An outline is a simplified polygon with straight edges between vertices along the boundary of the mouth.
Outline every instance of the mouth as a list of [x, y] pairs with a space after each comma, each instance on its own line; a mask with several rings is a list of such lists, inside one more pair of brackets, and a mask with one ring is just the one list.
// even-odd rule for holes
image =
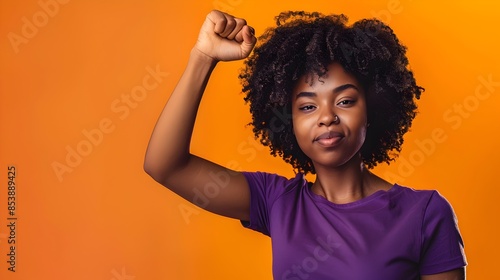
[[321, 145], [327, 147], [331, 147], [335, 146], [342, 140], [344, 136], [342, 133], [333, 131], [329, 131], [327, 132], [322, 134], [315, 138], [313, 142], [316, 142]]

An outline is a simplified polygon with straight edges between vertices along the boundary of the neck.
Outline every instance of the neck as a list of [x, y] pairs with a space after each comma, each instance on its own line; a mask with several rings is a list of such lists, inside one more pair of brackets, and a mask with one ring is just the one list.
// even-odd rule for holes
[[331, 167], [315, 166], [317, 176], [312, 188], [313, 192], [322, 196], [334, 203], [340, 204], [353, 202], [369, 195], [374, 192], [374, 188], [373, 184], [369, 184], [374, 181], [373, 179], [374, 175], [364, 168], [360, 158], [354, 158], [344, 165], [333, 168]]

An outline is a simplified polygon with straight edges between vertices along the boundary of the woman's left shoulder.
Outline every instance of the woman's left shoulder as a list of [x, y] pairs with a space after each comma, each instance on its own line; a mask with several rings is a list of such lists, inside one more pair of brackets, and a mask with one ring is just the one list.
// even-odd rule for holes
[[429, 199], [433, 196], [437, 194], [439, 196], [441, 196], [437, 190], [435, 189], [419, 189], [395, 183], [391, 189], [396, 195], [406, 197], [413, 199]]
[[451, 206], [450, 202], [436, 189], [416, 189], [411, 187], [395, 184], [393, 188], [395, 188], [393, 198], [401, 202], [406, 203], [413, 205], [418, 204], [426, 209], [434, 210], [435, 211], [450, 210]]

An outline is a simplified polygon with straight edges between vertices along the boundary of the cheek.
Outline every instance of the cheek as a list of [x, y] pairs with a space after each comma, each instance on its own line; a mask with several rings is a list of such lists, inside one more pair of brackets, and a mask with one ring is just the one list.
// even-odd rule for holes
[[359, 144], [362, 145], [365, 141], [366, 137], [367, 127], [366, 121], [362, 121], [364, 122], [360, 122], [357, 124], [357, 128], [355, 132], [357, 136]]
[[349, 129], [352, 137], [356, 138], [361, 144], [364, 143], [366, 137], [367, 127], [367, 120], [366, 115], [361, 109], [361, 111], [348, 117], [344, 119], [344, 123]]
[[292, 120], [293, 128], [293, 132], [298, 144], [299, 144], [300, 148], [303, 149], [303, 143], [309, 139], [310, 137], [310, 124], [305, 119], [301, 118], [294, 117]]
[[367, 127], [365, 126], [364, 126], [361, 131], [360, 134], [360, 143], [361, 145], [365, 142], [366, 138]]
[[303, 135], [309, 132], [311, 127], [311, 118], [304, 117], [298, 116], [299, 117], [295, 116], [292, 118], [293, 130], [296, 135]]

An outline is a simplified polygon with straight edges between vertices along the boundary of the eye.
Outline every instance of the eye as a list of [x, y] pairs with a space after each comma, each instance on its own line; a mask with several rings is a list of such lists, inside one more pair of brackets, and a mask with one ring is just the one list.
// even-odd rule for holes
[[309, 111], [314, 110], [316, 107], [312, 105], [307, 105], [299, 107], [299, 110], [302, 111], [307, 111], [305, 112]]
[[348, 107], [353, 105], [356, 101], [351, 99], [344, 99], [337, 103], [337, 105], [343, 106], [344, 107]]

